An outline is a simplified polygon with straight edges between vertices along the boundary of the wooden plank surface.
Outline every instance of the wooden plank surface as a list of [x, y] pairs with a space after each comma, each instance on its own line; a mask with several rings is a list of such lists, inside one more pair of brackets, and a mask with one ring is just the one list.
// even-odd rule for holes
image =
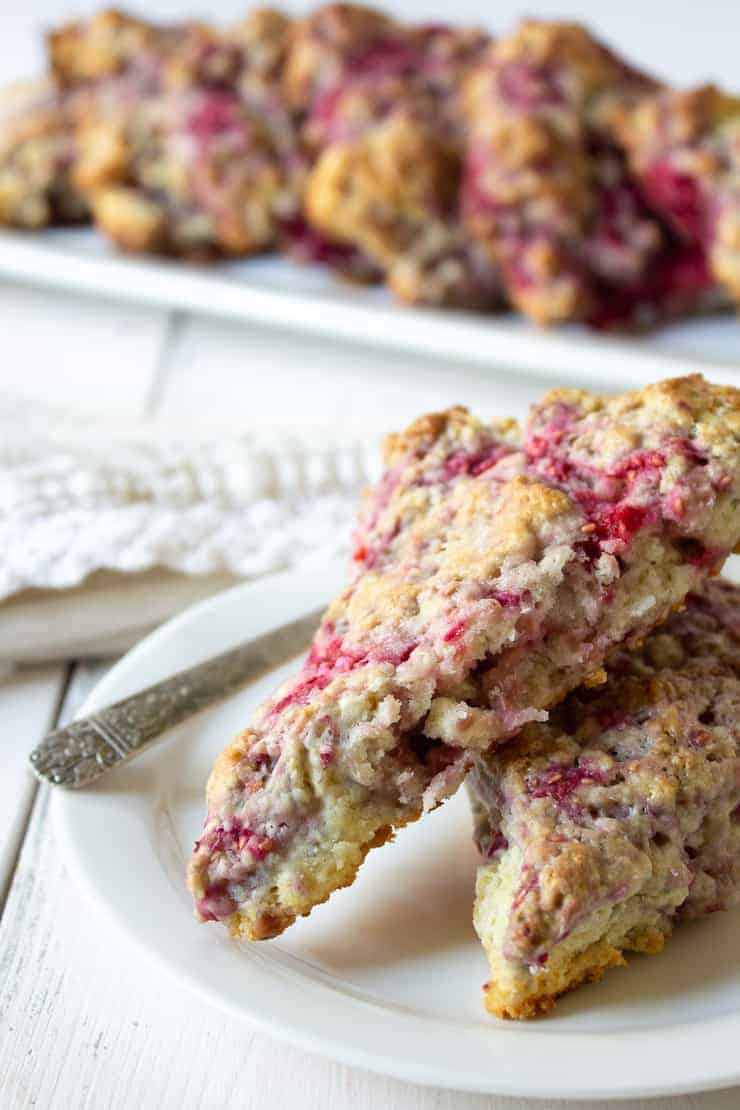
[[72, 408], [82, 412], [140, 412], [146, 403], [167, 327], [167, 314], [157, 310], [127, 306], [22, 286], [3, 281], [0, 285], [0, 330], [3, 336], [3, 354], [0, 360], [0, 386], [18, 395]]
[[67, 668], [60, 664], [49, 666], [20, 669], [0, 680], [0, 720], [2, 724], [2, 738], [0, 742], [0, 811], [3, 815], [3, 833], [0, 837], [0, 910], [29, 817], [31, 804], [36, 787], [34, 778], [28, 767], [29, 738], [43, 735], [51, 726], [56, 714]]
[[402, 428], [421, 412], [438, 410], [462, 403], [484, 416], [523, 416], [531, 402], [553, 383], [530, 376], [504, 375], [473, 366], [457, 367], [453, 362], [373, 350], [355, 344], [330, 343], [306, 336], [297, 338], [286, 333], [186, 316], [177, 330], [169, 355], [170, 370], [161, 392], [161, 414], [172, 418], [198, 415], [198, 419], [226, 420], [245, 429], [277, 427], [301, 430], [331, 429], [332, 434], [365, 439]]

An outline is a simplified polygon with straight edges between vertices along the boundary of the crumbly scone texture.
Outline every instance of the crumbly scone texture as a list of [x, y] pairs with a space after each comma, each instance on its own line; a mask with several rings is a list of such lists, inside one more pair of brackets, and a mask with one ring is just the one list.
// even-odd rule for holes
[[[281, 217], [291, 215], [297, 204], [297, 186], [292, 165], [297, 138], [291, 118], [277, 100], [288, 39], [289, 20], [271, 9], [259, 9], [234, 28], [223, 32], [195, 23], [168, 29], [154, 28], [130, 63], [125, 53], [119, 63], [123, 71], [99, 85], [91, 105], [77, 131], [78, 152], [73, 174], [76, 185], [87, 196], [97, 227], [125, 249], [175, 254], [191, 258], [254, 253], [275, 244]], [[88, 47], [97, 39], [87, 23], [81, 38]], [[130, 96], [111, 96], [111, 80], [115, 89], [135, 87]], [[67, 50], [74, 60], [81, 48]]]
[[143, 57], [148, 61], [149, 53], [160, 48], [162, 39], [169, 33], [117, 9], [104, 9], [87, 20], [71, 21], [52, 31], [45, 37], [51, 73], [61, 87], [69, 87], [92, 83], [122, 72]]
[[78, 222], [90, 214], [88, 199], [76, 176], [80, 149], [78, 131], [103, 112], [114, 111], [119, 118], [127, 108], [159, 89], [166, 55], [181, 41], [185, 27], [160, 29], [118, 11], [106, 9], [87, 20], [68, 23], [46, 36], [49, 78], [44, 88], [12, 102], [0, 112], [0, 223], [26, 227], [42, 227], [51, 224]]
[[638, 651], [617, 650], [609, 662], [607, 683], [600, 688], [575, 692], [553, 711], [547, 724], [531, 724], [506, 748], [478, 760], [468, 781], [476, 822], [476, 837], [485, 860], [478, 873], [474, 922], [490, 963], [490, 976], [485, 988], [486, 1008], [499, 1017], [526, 1018], [550, 1011], [559, 995], [625, 962], [624, 951], [659, 952], [676, 921], [725, 909], [740, 901], [740, 587], [718, 578], [687, 598], [685, 609], [651, 634]]
[[[303, 32], [324, 61], [311, 84], [313, 92], [303, 131], [306, 146], [315, 160], [305, 186], [304, 207], [308, 224], [328, 241], [344, 244], [365, 256], [385, 276], [392, 291], [405, 302], [462, 306], [481, 310], [495, 309], [504, 301], [496, 266], [469, 236], [459, 218], [459, 190], [465, 134], [459, 91], [464, 73], [481, 57], [490, 39], [478, 29], [406, 24], [377, 20], [363, 42], [356, 37], [352, 10], [333, 6], [315, 13], [317, 28], [330, 21], [335, 33], [321, 40], [309, 19]], [[298, 56], [306, 58], [302, 36], [297, 41]], [[338, 26], [346, 27], [344, 36], [338, 35]], [[331, 50], [331, 63], [323, 57]]]
[[292, 196], [290, 178], [272, 134], [259, 113], [251, 110], [234, 90], [196, 86], [167, 92], [148, 100], [122, 116], [110, 114], [87, 125], [80, 133], [80, 153], [75, 178], [89, 199], [97, 227], [122, 247], [136, 251], [151, 251], [203, 258], [218, 255], [244, 255], [266, 249], [276, 241], [281, 211], [291, 208]]
[[234, 935], [252, 939], [275, 935], [353, 878], [368, 849], [454, 792], [476, 755], [509, 739], [586, 679], [601, 681], [606, 654], [617, 644], [641, 639], [711, 573], [740, 540], [740, 392], [712, 386], [696, 375], [611, 399], [568, 390], [551, 393], [533, 409], [520, 446], [515, 428], [483, 424], [461, 408], [423, 418], [386, 444], [386, 472], [366, 500], [357, 530], [352, 580], [327, 611], [301, 672], [258, 709], [251, 724], [218, 758], [208, 785], [208, 816], [190, 866], [189, 883], [200, 918], [224, 920]]
[[684, 246], [645, 202], [629, 174], [616, 126], [617, 114], [657, 88], [651, 78], [631, 68], [578, 24], [526, 20], [512, 33], [495, 41], [479, 66], [466, 78], [463, 95], [470, 130], [462, 198], [466, 226], [500, 266], [511, 302], [540, 324], [580, 318], [598, 327], [641, 327], [712, 304], [719, 297], [700, 254]]
[[287, 57], [283, 78], [283, 94], [295, 110], [304, 111], [327, 90], [341, 80], [357, 57], [373, 49], [376, 43], [382, 43], [400, 30], [400, 25], [380, 10], [356, 4], [331, 3], [320, 6], [301, 20], [296, 20], [290, 31]]
[[0, 105], [0, 225], [34, 229], [54, 224], [79, 223], [87, 217], [87, 206], [84, 198], [73, 182], [70, 170], [75, 154], [75, 120], [67, 99], [48, 83], [30, 83], [4, 92]]
[[740, 97], [727, 95], [714, 86], [707, 85], [687, 91], [665, 90], [622, 113], [620, 120], [620, 135], [629, 153], [631, 166], [650, 202], [671, 224], [682, 239], [704, 255], [714, 276], [736, 303], [740, 303]]
[[491, 310], [502, 305], [502, 289], [495, 264], [469, 237], [459, 218], [459, 198], [464, 130], [459, 94], [463, 74], [479, 59], [491, 39], [478, 29], [379, 23], [369, 43], [359, 44], [351, 33], [345, 36], [343, 54], [332, 38], [332, 80], [323, 79], [317, 86], [303, 130], [306, 145], [316, 156], [306, 183], [304, 205], [308, 223], [328, 239], [357, 249], [387, 275], [389, 287], [404, 301]]

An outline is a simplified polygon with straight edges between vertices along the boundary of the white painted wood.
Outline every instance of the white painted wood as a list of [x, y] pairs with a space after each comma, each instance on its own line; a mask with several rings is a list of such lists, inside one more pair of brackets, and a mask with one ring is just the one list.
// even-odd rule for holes
[[414, 355], [383, 352], [359, 345], [325, 341], [306, 336], [298, 338], [287, 333], [188, 316], [175, 335], [169, 357], [170, 369], [159, 412], [168, 417], [198, 414], [199, 418], [229, 417], [232, 424], [241, 419], [245, 428], [278, 426], [301, 430], [326, 428], [363, 438], [400, 428], [421, 413], [464, 403], [483, 416], [508, 415], [523, 416], [527, 407], [548, 385], [543, 380]]
[[0, 281], [0, 332], [3, 337], [3, 354], [0, 360], [0, 387], [26, 397], [40, 398], [48, 402], [73, 406], [82, 411], [141, 411], [147, 400], [167, 326], [167, 314], [161, 311], [83, 298], [71, 294], [29, 288]]
[[35, 780], [27, 765], [27, 759], [35, 738], [40, 736], [51, 727], [62, 690], [66, 667], [59, 665], [19, 669], [0, 681], [0, 720], [2, 724], [2, 739], [0, 743], [0, 811], [3, 815], [3, 833], [0, 837], [0, 909], [3, 903], [4, 895], [26, 826], [35, 789]]

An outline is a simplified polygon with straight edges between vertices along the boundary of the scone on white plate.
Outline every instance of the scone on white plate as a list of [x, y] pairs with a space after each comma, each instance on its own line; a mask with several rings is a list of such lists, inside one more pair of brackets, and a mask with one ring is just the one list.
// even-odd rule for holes
[[484, 995], [487, 1008], [498, 1017], [527, 1018], [550, 1010], [559, 995], [625, 962], [623, 952], [659, 952], [677, 921], [724, 909], [740, 901], [740, 587], [716, 579], [700, 593], [688, 595], [686, 608], [649, 636], [638, 651], [619, 650], [610, 662], [608, 683], [597, 690], [579, 690], [557, 707], [546, 724], [531, 724], [506, 748], [480, 759], [469, 779], [479, 847], [485, 860], [478, 873], [474, 920], [491, 968]]
[[327, 611], [302, 670], [257, 710], [251, 723], [218, 757], [208, 785], [208, 814], [190, 866], [189, 882], [200, 918], [223, 921], [239, 938], [258, 939], [276, 935], [339, 888], [352, 882], [367, 852], [455, 792], [478, 755], [510, 739], [529, 721], [546, 721], [548, 709], [585, 681], [601, 682], [605, 658], [614, 645], [641, 640], [713, 572], [740, 541], [740, 391], [713, 386], [696, 376], [662, 383], [612, 399], [571, 390], [555, 391], [533, 408], [520, 444], [515, 429], [485, 424], [459, 408], [421, 419], [386, 444], [386, 473], [367, 497], [357, 530], [352, 578]]

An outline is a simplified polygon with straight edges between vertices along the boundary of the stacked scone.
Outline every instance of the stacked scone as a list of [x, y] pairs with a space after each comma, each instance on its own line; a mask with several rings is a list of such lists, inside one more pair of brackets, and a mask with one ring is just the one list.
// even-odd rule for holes
[[422, 418], [386, 444], [386, 472], [364, 503], [356, 533], [352, 578], [326, 612], [301, 671], [258, 709], [251, 724], [218, 758], [208, 785], [208, 814], [190, 866], [189, 881], [200, 918], [224, 922], [234, 936], [251, 940], [273, 937], [354, 878], [367, 852], [442, 802], [469, 778], [483, 863], [474, 919], [492, 966], [487, 1003], [496, 1014], [521, 1017], [545, 1010], [559, 993], [621, 961], [623, 950], [658, 950], [677, 918], [721, 909], [740, 898], [740, 591], [727, 582], [709, 581], [740, 542], [740, 390], [717, 388], [695, 375], [610, 399], [571, 390], [555, 391], [534, 407], [522, 432], [511, 422], [484, 424], [460, 408]]
[[543, 325], [576, 319], [598, 328], [635, 328], [736, 303], [740, 297], [740, 100], [711, 87], [677, 93], [632, 67], [579, 25], [530, 19], [494, 38], [482, 29], [400, 22], [372, 8], [330, 3], [297, 20], [270, 9], [256, 9], [239, 25], [223, 30], [198, 23], [158, 26], [110, 10], [49, 35], [47, 83], [7, 97], [0, 123], [0, 223], [30, 228], [89, 219], [121, 248], [199, 259], [282, 250], [297, 260], [322, 262], [352, 281], [386, 281], [399, 300], [493, 312], [512, 306]]

